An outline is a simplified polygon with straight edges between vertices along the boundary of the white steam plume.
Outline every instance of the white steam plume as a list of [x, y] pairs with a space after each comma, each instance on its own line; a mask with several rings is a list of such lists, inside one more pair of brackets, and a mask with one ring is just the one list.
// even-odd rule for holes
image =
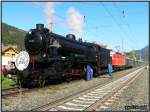
[[84, 16], [81, 15], [75, 8], [71, 7], [70, 7], [67, 12], [69, 15], [67, 22], [68, 22], [69, 27], [73, 32], [74, 33], [77, 35], [80, 35], [81, 36], [83, 32], [84, 17]]
[[46, 21], [48, 25], [49, 30], [52, 31], [52, 25], [54, 21], [54, 15], [55, 11], [54, 7], [55, 3], [51, 2], [47, 2], [49, 3], [46, 3], [44, 11], [46, 15]]

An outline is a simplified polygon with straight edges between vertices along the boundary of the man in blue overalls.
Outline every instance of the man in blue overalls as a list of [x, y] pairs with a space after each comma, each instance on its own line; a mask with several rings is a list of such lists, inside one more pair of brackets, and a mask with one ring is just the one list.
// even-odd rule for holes
[[108, 72], [110, 77], [108, 78], [111, 79], [112, 79], [112, 75], [113, 69], [111, 64], [108, 64]]
[[90, 65], [87, 65], [86, 72], [86, 80], [92, 80], [93, 76], [93, 70]]

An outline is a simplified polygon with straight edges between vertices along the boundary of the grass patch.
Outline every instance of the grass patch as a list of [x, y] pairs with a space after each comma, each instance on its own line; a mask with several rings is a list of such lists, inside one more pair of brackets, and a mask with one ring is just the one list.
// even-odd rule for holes
[[16, 87], [17, 86], [15, 80], [7, 79], [9, 78], [3, 77], [5, 78], [1, 78], [3, 79], [2, 82], [2, 89], [11, 88], [12, 87]]

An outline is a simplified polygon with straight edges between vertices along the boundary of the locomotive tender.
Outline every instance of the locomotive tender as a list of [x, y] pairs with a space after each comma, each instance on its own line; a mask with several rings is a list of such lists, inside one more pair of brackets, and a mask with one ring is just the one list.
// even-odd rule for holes
[[40, 84], [48, 84], [50, 81], [55, 80], [60, 80], [64, 78], [77, 77], [85, 77], [85, 69], [88, 64], [90, 64], [94, 72], [94, 76], [98, 75], [101, 73], [106, 72], [108, 64], [112, 64], [114, 69], [121, 69], [125, 67], [132, 67], [131, 62], [126, 63], [126, 57], [121, 54], [113, 52], [109, 49], [103, 48], [98, 45], [93, 43], [84, 42], [83, 43], [81, 39], [77, 40], [75, 39], [75, 35], [71, 34], [66, 35], [66, 37], [59, 35], [49, 31], [46, 27], [45, 29], [43, 24], [37, 24], [35, 29], [31, 29], [26, 35], [25, 39], [24, 39], [26, 51], [29, 53], [30, 57], [30, 62], [28, 67], [23, 71], [18, 73], [18, 79], [23, 87], [37, 86]]

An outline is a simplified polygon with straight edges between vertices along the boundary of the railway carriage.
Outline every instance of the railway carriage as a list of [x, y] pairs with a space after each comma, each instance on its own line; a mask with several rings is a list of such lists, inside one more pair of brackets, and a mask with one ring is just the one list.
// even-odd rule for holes
[[132, 60], [127, 57], [126, 58], [126, 67], [128, 68], [132, 68], [134, 65], [133, 60]]

